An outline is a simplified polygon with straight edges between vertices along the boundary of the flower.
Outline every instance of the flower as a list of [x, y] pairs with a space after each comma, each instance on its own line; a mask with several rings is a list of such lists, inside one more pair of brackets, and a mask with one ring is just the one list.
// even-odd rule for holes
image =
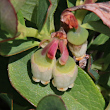
[[42, 53], [41, 55], [42, 49], [41, 49], [37, 51], [32, 55], [31, 60], [31, 67], [33, 76], [32, 79], [36, 82], [40, 82], [41, 80], [41, 83], [45, 85], [49, 83], [51, 78], [52, 78], [52, 73], [54, 64], [56, 59], [50, 59], [45, 55], [47, 54], [42, 55]]
[[78, 73], [78, 69], [75, 62], [73, 58], [69, 57], [65, 65], [61, 65], [57, 59], [57, 61], [53, 69], [53, 77], [54, 77], [52, 81], [53, 85], [60, 91], [65, 91], [69, 88], [72, 88], [74, 86], [74, 82], [76, 78]]
[[44, 49], [42, 51], [42, 55], [45, 54], [47, 54], [47, 57], [51, 59], [54, 59], [57, 51], [57, 49], [59, 49], [61, 53], [61, 58], [60, 56], [59, 62], [61, 65], [65, 65], [68, 59], [69, 55], [66, 45], [67, 45], [66, 33], [62, 30], [52, 33], [50, 43], [46, 45]]

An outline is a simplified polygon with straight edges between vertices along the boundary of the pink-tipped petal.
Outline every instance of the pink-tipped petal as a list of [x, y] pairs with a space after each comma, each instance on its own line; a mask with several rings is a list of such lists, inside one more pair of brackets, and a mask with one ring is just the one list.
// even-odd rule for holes
[[43, 50], [42, 50], [41, 54], [44, 55], [46, 54], [51, 46], [54, 42], [56, 40], [53, 39], [48, 45], [47, 44]]
[[60, 40], [59, 43], [59, 48], [62, 55], [61, 56], [59, 60], [59, 62], [61, 65], [65, 65], [68, 59], [69, 55], [66, 45], [65, 46], [64, 40]]
[[47, 54], [48, 58], [53, 59], [55, 58], [56, 52], [58, 48], [58, 46], [59, 40], [54, 38], [54, 40], [52, 41], [54, 41], [50, 48], [49, 49]]

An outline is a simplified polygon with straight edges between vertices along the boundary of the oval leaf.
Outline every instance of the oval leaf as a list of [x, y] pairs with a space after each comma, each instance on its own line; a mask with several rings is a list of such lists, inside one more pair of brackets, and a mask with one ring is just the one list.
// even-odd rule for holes
[[83, 70], [79, 68], [78, 71], [78, 76], [75, 82], [75, 84], [73, 88], [65, 92], [61, 92], [57, 91], [57, 89], [53, 87], [52, 83], [51, 82], [46, 86], [42, 85], [41, 83], [37, 83], [33, 82], [32, 77], [30, 60], [31, 56], [34, 53], [32, 52], [27, 51], [25, 52], [24, 52], [15, 56], [12, 56], [9, 61], [10, 63], [8, 66], [9, 74], [9, 78], [13, 87], [24, 97], [32, 104], [35, 106], [37, 106], [37, 105], [42, 98], [47, 95], [52, 94], [59, 95], [64, 101], [66, 105], [68, 110], [74, 110], [72, 109], [79, 110], [104, 110], [105, 102], [102, 96], [97, 88], [91, 79], [87, 74], [87, 73], [83, 71]]
[[84, 23], [86, 23], [92, 21], [96, 21], [100, 19], [97, 15], [91, 12], [92, 13], [87, 14], [84, 19], [83, 22]]
[[97, 36], [91, 44], [94, 45], [101, 45], [105, 44], [108, 39], [109, 41], [109, 36], [108, 36], [104, 34], [101, 34]]
[[92, 22], [85, 23], [81, 25], [83, 28], [89, 29], [97, 32], [102, 33], [108, 36], [110, 36], [110, 31], [109, 27], [108, 27], [102, 23], [98, 21], [90, 21]]
[[17, 16], [13, 7], [9, 0], [0, 0], [0, 21], [1, 29], [2, 29], [6, 31], [11, 34], [11, 38], [15, 37], [15, 36], [17, 32], [17, 24], [18, 26]]
[[63, 100], [59, 97], [55, 95], [49, 95], [47, 96], [42, 99], [41, 100], [38, 104], [37, 109], [38, 110], [66, 110], [65, 104], [64, 104]]

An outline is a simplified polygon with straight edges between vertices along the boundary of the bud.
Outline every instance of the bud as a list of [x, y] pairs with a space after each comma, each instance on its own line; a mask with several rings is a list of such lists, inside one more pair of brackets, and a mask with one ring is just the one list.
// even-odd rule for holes
[[57, 60], [56, 64], [53, 69], [53, 78], [54, 78], [52, 82], [55, 87], [58, 87], [56, 88], [60, 91], [65, 91], [69, 88], [72, 88], [74, 84], [74, 82], [77, 76], [78, 72], [78, 70], [75, 62], [73, 58], [69, 57], [65, 65], [61, 65], [58, 60]]
[[53, 59], [53, 60], [48, 58], [46, 54], [42, 55], [42, 53], [41, 55], [42, 49], [41, 49], [37, 51], [32, 55], [31, 60], [31, 67], [33, 76], [32, 79], [36, 82], [40, 82], [41, 80], [41, 83], [45, 85], [49, 83], [51, 78], [52, 78], [52, 70], [54, 65], [55, 59]]

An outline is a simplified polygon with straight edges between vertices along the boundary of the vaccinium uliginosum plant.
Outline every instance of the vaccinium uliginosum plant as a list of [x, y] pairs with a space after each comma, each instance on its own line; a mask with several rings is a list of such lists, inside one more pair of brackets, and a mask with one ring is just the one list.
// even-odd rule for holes
[[[75, 6], [70, 8], [64, 7], [67, 8], [61, 15], [61, 23], [60, 30], [54, 33], [54, 24], [53, 15], [55, 11], [55, 15], [54, 17], [56, 21], [56, 19], [58, 10], [54, 11], [60, 3], [62, 4], [61, 0], [46, 0], [48, 1], [36, 0], [33, 1], [29, 0], [21, 0], [25, 2], [25, 4], [20, 10], [19, 6], [23, 3], [17, 2], [18, 6], [13, 0], [0, 0], [0, 17], [1, 15], [0, 24], [1, 27], [0, 32], [0, 55], [12, 56], [9, 61], [8, 72], [11, 83], [16, 90], [32, 104], [39, 109], [38, 102], [42, 103], [41, 99], [44, 95], [53, 94], [53, 90], [55, 94], [60, 95], [65, 101], [69, 110], [76, 108], [78, 109], [82, 107], [82, 109], [85, 108], [89, 109], [89, 105], [93, 104], [92, 109], [96, 108], [101, 110], [104, 109], [105, 104], [100, 92], [98, 92], [94, 84], [85, 72], [77, 66], [75, 62], [79, 61], [79, 66], [84, 69], [88, 56], [86, 55], [87, 45], [88, 43], [89, 53], [91, 50], [89, 47], [94, 44], [98, 44], [98, 45], [103, 44], [107, 40], [109, 35], [110, 21], [110, 2], [100, 3], [95, 3], [94, 4], [95, 0], [74, 0], [70, 2], [70, 0], [64, 1], [67, 5], [69, 7], [74, 5]], [[108, 67], [110, 63], [109, 58], [110, 60], [110, 54], [107, 53], [106, 50], [103, 51], [101, 46], [101, 49], [106, 57], [98, 60], [94, 62], [92, 58], [93, 55], [94, 59], [96, 54], [93, 49], [93, 54], [90, 56], [88, 64], [87, 70], [91, 76], [98, 84], [100, 83], [99, 78], [100, 74], [98, 74], [96, 70], [104, 71], [106, 72], [109, 70]], [[69, 88], [75, 87], [73, 89], [67, 92], [62, 94], [54, 89], [48, 85], [44, 87], [38, 84], [37, 85], [32, 83], [30, 78], [31, 74], [30, 69], [30, 58], [31, 56], [32, 79], [36, 82], [40, 82], [45, 85], [50, 82], [60, 91], [65, 91]], [[43, 48], [38, 50], [32, 55], [33, 52], [31, 52], [33, 49], [23, 54], [17, 54], [22, 52], [39, 45]], [[94, 13], [87, 13], [87, 10], [91, 11], [99, 16], [98, 20], [94, 21]], [[96, 36], [97, 33], [93, 31], [96, 31], [101, 35], [101, 40], [100, 38]], [[32, 28], [34, 26], [31, 22], [35, 23], [37, 29]], [[55, 26], [57, 30], [58, 24], [55, 20]], [[77, 79], [74, 87], [74, 82], [77, 76]], [[91, 104], [89, 100], [92, 95]], [[87, 33], [89, 32], [94, 33], [90, 35]], [[87, 43], [88, 34], [89, 35], [89, 39]], [[72, 100], [74, 97], [78, 100]], [[0, 61], [2, 61], [2, 57], [0, 57]], [[47, 6], [42, 9], [42, 6]], [[96, 41], [100, 42], [101, 43], [96, 43]], [[30, 25], [31, 27], [25, 27]], [[92, 31], [86, 30], [88, 29], [92, 30]], [[94, 39], [95, 39], [95, 43], [93, 43]], [[4, 59], [2, 63], [5, 63]], [[79, 68], [79, 74], [77, 73]], [[48, 99], [46, 102], [49, 103]], [[49, 3], [51, 5], [48, 7]], [[16, 6], [18, 8], [15, 10]], [[24, 20], [25, 17], [26, 23]], [[103, 41], [104, 36], [105, 40]], [[96, 38], [100, 39], [99, 41]], [[30, 22], [26, 22], [29, 20]], [[106, 85], [110, 85], [109, 83]], [[80, 104], [81, 106], [77, 106]], [[104, 26], [107, 25], [108, 27]], [[75, 3], [76, 1], [76, 7]], [[67, 96], [70, 95], [70, 97]]]
[[[78, 9], [86, 9], [91, 11], [91, 9], [89, 7], [88, 3], [85, 3], [85, 5], [78, 6], [64, 10], [64, 11], [61, 16], [61, 27], [59, 31], [52, 33], [51, 38], [49, 44], [46, 45], [42, 51], [40, 51], [40, 57], [45, 58], [51, 59], [52, 61], [50, 65], [49, 64], [49, 68], [51, 68], [51, 72], [49, 72], [52, 75], [48, 75], [50, 76], [45, 82], [42, 75], [45, 74], [43, 73], [48, 74], [47, 72], [50, 70], [48, 68], [46, 72], [41, 72], [41, 70], [40, 69], [36, 70], [33, 69], [35, 69], [34, 64], [36, 64], [38, 68], [37, 58], [38, 58], [37, 56], [35, 60], [35, 57], [39, 51], [35, 53], [34, 54], [32, 58], [32, 65], [33, 79], [38, 82], [40, 81], [44, 84], [47, 84], [53, 76], [53, 80], [52, 82], [55, 87], [57, 87], [58, 90], [63, 91], [67, 90], [67, 89], [72, 87], [77, 75], [77, 67], [72, 58], [69, 57], [69, 54], [66, 46], [67, 46], [68, 43], [69, 48], [73, 55], [73, 58], [76, 60], [74, 61], [79, 61], [79, 65], [82, 69], [83, 68], [86, 66], [86, 62], [88, 58], [88, 55], [86, 55], [87, 45], [88, 32], [85, 28], [81, 27], [81, 24], [79, 23], [78, 22], [74, 15], [71, 11], [74, 11]], [[59, 49], [61, 53], [61, 56], [56, 62], [55, 58], [55, 54], [56, 56], [57, 49]], [[96, 13], [100, 18], [100, 16], [96, 11]], [[101, 10], [96, 10], [99, 11]], [[105, 21], [104, 23], [106, 24]], [[43, 68], [43, 63], [42, 66]], [[91, 8], [91, 5], [90, 6]], [[45, 54], [45, 57], [44, 56]], [[66, 71], [63, 71], [64, 70]]]

